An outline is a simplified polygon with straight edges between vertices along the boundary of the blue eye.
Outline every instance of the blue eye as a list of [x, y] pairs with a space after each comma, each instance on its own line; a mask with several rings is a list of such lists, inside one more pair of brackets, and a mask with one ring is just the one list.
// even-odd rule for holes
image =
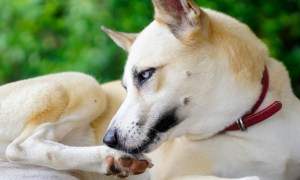
[[148, 71], [145, 71], [141, 72], [140, 77], [141, 75], [141, 79], [149, 79], [151, 76], [151, 72], [147, 70]]
[[155, 68], [149, 68], [151, 69], [144, 70], [138, 73], [137, 75], [138, 83], [141, 84], [142, 84], [147, 81], [147, 80], [151, 78], [155, 71]]

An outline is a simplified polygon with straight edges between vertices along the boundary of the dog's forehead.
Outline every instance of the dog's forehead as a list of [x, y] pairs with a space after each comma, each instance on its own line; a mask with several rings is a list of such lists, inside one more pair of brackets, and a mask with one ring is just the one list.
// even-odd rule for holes
[[171, 32], [166, 25], [154, 21], [142, 31], [132, 46], [131, 50], [128, 57], [127, 63], [129, 66], [142, 67], [153, 67], [160, 66], [160, 64], [165, 63], [164, 60], [168, 60], [172, 52], [176, 51], [180, 48], [181, 44], [179, 40], [175, 38], [175, 37]]

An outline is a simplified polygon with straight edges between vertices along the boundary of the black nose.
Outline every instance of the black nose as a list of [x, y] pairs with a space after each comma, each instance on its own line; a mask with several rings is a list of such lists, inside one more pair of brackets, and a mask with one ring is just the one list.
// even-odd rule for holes
[[118, 141], [116, 131], [113, 129], [109, 129], [105, 135], [103, 141], [107, 146], [112, 147], [112, 148], [117, 146], [118, 145]]

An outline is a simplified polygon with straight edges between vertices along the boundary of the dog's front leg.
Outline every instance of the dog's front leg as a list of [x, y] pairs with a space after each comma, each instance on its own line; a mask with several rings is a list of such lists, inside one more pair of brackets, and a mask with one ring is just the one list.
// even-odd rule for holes
[[[116, 174], [119, 176], [128, 176], [130, 172], [134, 174], [142, 173], [150, 164], [145, 160], [140, 160], [131, 156], [104, 146], [76, 147], [66, 146], [55, 141], [62, 138], [57, 136], [61, 135], [59, 131], [65, 129], [62, 124], [54, 124], [46, 124], [37, 129], [33, 134], [25, 133], [19, 137], [12, 143], [8, 147], [6, 150], [6, 156], [11, 161], [22, 164], [30, 164], [48, 167], [59, 170], [69, 170], [74, 169], [111, 175], [112, 174]], [[71, 125], [67, 123], [66, 125]], [[24, 132], [29, 132], [25, 130]]]

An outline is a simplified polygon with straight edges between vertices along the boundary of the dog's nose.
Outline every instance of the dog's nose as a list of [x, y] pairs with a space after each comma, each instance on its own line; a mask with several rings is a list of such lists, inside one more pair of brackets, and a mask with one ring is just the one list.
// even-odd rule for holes
[[105, 135], [103, 141], [106, 145], [113, 148], [117, 146], [118, 145], [118, 141], [116, 131], [113, 129], [109, 129]]

